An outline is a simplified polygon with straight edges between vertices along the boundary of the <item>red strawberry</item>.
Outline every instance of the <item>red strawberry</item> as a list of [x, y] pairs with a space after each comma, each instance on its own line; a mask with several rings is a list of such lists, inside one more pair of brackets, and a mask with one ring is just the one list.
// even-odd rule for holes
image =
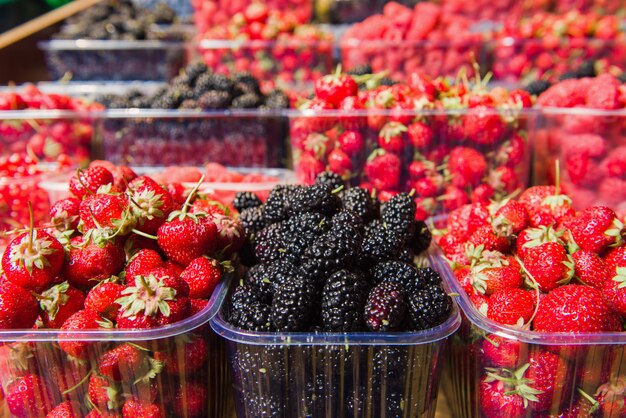
[[345, 177], [350, 175], [353, 170], [353, 165], [352, 161], [349, 156], [345, 152], [337, 148], [330, 152], [328, 159], [328, 170], [335, 173]]
[[510, 200], [496, 211], [494, 219], [492, 222], [494, 230], [501, 235], [510, 236], [514, 234], [518, 234], [528, 226], [528, 213], [524, 205], [516, 201], [512, 201]]
[[487, 372], [486, 376], [480, 380], [480, 405], [483, 417], [488, 418], [521, 418], [525, 416], [531, 402], [536, 399], [536, 395], [540, 392], [532, 387], [533, 382], [524, 376], [529, 366], [527, 364], [514, 371], [507, 369], [502, 369], [498, 374], [497, 370]]
[[499, 336], [495, 334], [489, 334], [483, 341], [481, 345], [481, 358], [483, 365], [488, 367], [507, 368], [511, 369], [519, 366], [520, 360], [521, 343], [516, 340]]
[[133, 380], [137, 378], [140, 374], [141, 368], [145, 366], [146, 358], [145, 352], [130, 344], [121, 344], [101, 355], [98, 361], [98, 371], [104, 377], [114, 381]]
[[520, 178], [513, 168], [505, 166], [499, 166], [489, 172], [487, 182], [496, 190], [508, 194], [514, 193], [516, 189], [520, 188]]
[[527, 246], [523, 260], [525, 268], [530, 275], [537, 283], [541, 291], [547, 292], [561, 285], [569, 283], [573, 277], [574, 273], [574, 262], [565, 249], [561, 244], [553, 242], [549, 242], [534, 246]]
[[6, 279], [26, 289], [38, 292], [48, 287], [59, 273], [63, 265], [65, 253], [59, 241], [44, 231], [36, 230], [31, 226], [30, 232], [20, 234], [11, 240], [2, 257], [2, 266]]
[[490, 225], [489, 224], [490, 213], [486, 205], [480, 204], [469, 204], [471, 205], [466, 205], [450, 213], [447, 222], [447, 227], [448, 231], [452, 231], [459, 239], [465, 241], [477, 230], [482, 227]]
[[100, 187], [110, 184], [114, 182], [113, 174], [105, 168], [101, 166], [93, 166], [84, 171], [79, 171], [70, 179], [69, 186], [70, 192], [78, 199], [82, 200], [85, 195], [91, 194], [95, 194]]
[[464, 188], [468, 186], [474, 186], [480, 183], [487, 169], [487, 164], [482, 154], [472, 148], [462, 147], [454, 147], [450, 153], [448, 164], [448, 170], [453, 184], [459, 187]]
[[596, 391], [595, 398], [598, 403], [599, 408], [602, 417], [621, 417], [626, 416], [626, 401], [625, 397], [626, 385], [626, 380], [623, 376], [619, 376], [603, 384]]
[[201, 370], [208, 358], [209, 352], [205, 339], [194, 334], [190, 339], [177, 341], [177, 345], [167, 352], [161, 351], [155, 352], [155, 358], [163, 362], [168, 373], [178, 376], [189, 376]]
[[175, 409], [177, 416], [193, 418], [199, 418], [207, 415], [206, 409], [207, 405], [207, 388], [205, 384], [201, 384], [196, 382], [191, 381], [178, 386], [174, 401]]
[[613, 274], [615, 273], [617, 267], [626, 267], [626, 246], [618, 246], [620, 247], [609, 248], [607, 252], [604, 254], [603, 258], [609, 271]]
[[160, 325], [156, 317], [151, 316], [147, 316], [143, 314], [135, 315], [127, 315], [124, 309], [120, 309], [116, 318], [116, 324], [117, 328], [122, 329], [146, 329], [158, 327]]
[[609, 74], [602, 74], [590, 79], [588, 88], [585, 91], [586, 105], [591, 108], [607, 110], [613, 110], [620, 107], [619, 100], [620, 93], [619, 90], [621, 83], [617, 78]]
[[398, 190], [400, 183], [401, 168], [402, 164], [400, 158], [394, 154], [385, 152], [384, 150], [377, 150], [370, 155], [364, 169], [367, 176], [375, 189], [379, 191]]
[[569, 367], [567, 362], [559, 355], [547, 350], [538, 349], [532, 352], [529, 359], [529, 367], [526, 373], [526, 377], [532, 382], [532, 387], [540, 393], [536, 393], [536, 400], [529, 405], [535, 413], [547, 412], [553, 408], [555, 404], [562, 402], [570, 393], [572, 380], [568, 374]]
[[122, 414], [123, 418], [165, 418], [166, 415], [159, 405], [152, 403], [151, 404], [143, 403], [139, 400], [135, 398], [129, 398], [124, 404], [122, 410]]
[[358, 85], [354, 79], [348, 75], [332, 74], [319, 78], [315, 83], [315, 97], [331, 103], [335, 107], [339, 106], [343, 99], [349, 96], [356, 96], [358, 92]]
[[451, 211], [456, 209], [468, 203], [469, 203], [469, 199], [465, 191], [458, 187], [453, 185], [448, 185], [444, 190], [443, 194], [436, 199], [441, 201], [443, 208], [447, 211]]
[[432, 128], [428, 125], [422, 122], [417, 121], [412, 123], [408, 125], [407, 130], [408, 139], [412, 146], [418, 150], [423, 149], [428, 149], [434, 138], [434, 133]]
[[84, 305], [86, 309], [89, 309], [97, 313], [102, 317], [111, 321], [115, 320], [121, 306], [114, 301], [121, 297], [121, 293], [125, 286], [114, 282], [106, 281], [100, 283], [89, 291], [86, 297]]
[[[65, 321], [60, 329], [74, 332], [78, 332], [82, 330], [95, 329], [101, 328], [101, 317], [96, 313], [90, 310], [85, 309], [77, 312], [72, 315]], [[88, 359], [90, 354], [88, 349], [92, 343], [86, 341], [76, 340], [62, 340], [58, 342], [61, 349], [71, 356], [78, 359]]]
[[526, 258], [527, 250], [532, 247], [535, 247], [548, 242], [561, 243], [562, 232], [557, 232], [551, 227], [542, 226], [537, 228], [529, 228], [525, 229], [518, 234], [516, 244], [516, 251], [518, 256], [523, 260]]
[[442, 176], [437, 174], [433, 174], [416, 180], [413, 184], [413, 188], [417, 196], [424, 198], [432, 197], [436, 197], [439, 193], [443, 186], [444, 181]]
[[48, 289], [39, 296], [42, 311], [41, 318], [43, 323], [46, 328], [52, 328], [56, 329], [60, 328], [67, 319], [76, 312], [83, 309], [85, 296], [83, 292], [71, 286], [67, 282], [63, 282]]
[[405, 134], [407, 131], [407, 127], [401, 123], [397, 122], [387, 122], [380, 131], [378, 137], [378, 145], [384, 150], [396, 154], [402, 154], [406, 146]]
[[524, 158], [527, 153], [526, 148], [527, 147], [525, 139], [517, 133], [513, 133], [507, 141], [503, 142], [496, 152], [495, 160], [497, 165], [505, 165], [509, 167], [515, 168], [524, 161]]
[[534, 330], [541, 332], [570, 332], [574, 333], [589, 332], [608, 332], [621, 330], [621, 322], [619, 318], [611, 309], [599, 290], [587, 286], [575, 285], [569, 285], [559, 287], [551, 291], [540, 301], [537, 313], [533, 322]]
[[169, 215], [175, 208], [174, 200], [169, 192], [149, 177], [145, 176], [139, 176], [129, 183], [129, 193], [131, 200], [131, 210], [137, 221], [136, 228], [140, 231], [150, 234], [155, 234], [160, 225], [165, 222]]
[[605, 299], [616, 313], [626, 317], [626, 267], [616, 267], [615, 271], [610, 273], [608, 278], [600, 289]]
[[345, 152], [349, 156], [356, 156], [363, 150], [364, 146], [364, 142], [361, 133], [357, 131], [347, 131], [338, 136], [338, 141], [340, 149]]
[[190, 315], [188, 316], [193, 316], [202, 311], [208, 306], [209, 301], [205, 299], [195, 299], [191, 298], [190, 301]]
[[492, 266], [488, 264], [481, 264], [472, 269], [471, 278], [473, 287], [480, 293], [489, 296], [498, 292], [504, 289], [517, 288], [522, 285], [523, 280], [519, 267], [512, 265]]
[[209, 298], [217, 285], [221, 281], [222, 275], [222, 269], [218, 261], [214, 259], [209, 259], [205, 257], [201, 257], [192, 260], [182, 273], [180, 277], [187, 282], [190, 288], [189, 297], [194, 298]]
[[119, 391], [116, 387], [113, 382], [95, 373], [91, 373], [89, 380], [88, 391], [88, 399], [90, 403], [94, 405], [99, 409], [103, 411], [114, 410], [119, 407], [120, 397]]
[[51, 205], [49, 212], [50, 223], [55, 229], [59, 231], [76, 230], [79, 222], [79, 212], [80, 200], [73, 197], [69, 197], [64, 199], [61, 199]]
[[125, 269], [127, 280], [138, 275], [146, 275], [155, 268], [164, 266], [164, 262], [158, 252], [148, 249], [141, 249], [129, 259]]
[[33, 295], [27, 290], [14, 284], [6, 279], [0, 279], [0, 329], [29, 329], [33, 327], [39, 315], [39, 306], [37, 301]]
[[66, 401], [59, 404], [52, 410], [46, 415], [46, 418], [82, 418], [82, 414], [79, 406], [69, 401]]
[[96, 228], [108, 228], [114, 231], [119, 231], [119, 235], [124, 235], [132, 229], [135, 221], [129, 210], [127, 199], [119, 195], [111, 194], [102, 194], [98, 193], [84, 198], [80, 205], [79, 213], [82, 226], [84, 232]]
[[518, 202], [526, 206], [526, 209], [530, 212], [535, 208], [543, 204], [544, 200], [549, 197], [556, 195], [556, 190], [555, 186], [535, 186], [528, 188], [518, 197]]
[[606, 264], [598, 255], [592, 252], [583, 250], [580, 250], [572, 254], [572, 258], [574, 262], [576, 276], [582, 283], [601, 290], [606, 281], [610, 279], [610, 274]]
[[481, 105], [470, 109], [467, 114], [463, 117], [463, 122], [465, 134], [471, 142], [481, 145], [493, 145], [499, 142], [502, 138], [505, 132], [506, 128], [505, 124], [496, 110], [493, 108]]
[[54, 396], [47, 381], [37, 374], [28, 374], [18, 379], [9, 383], [6, 389], [6, 404], [11, 414], [14, 416], [22, 418], [42, 416], [50, 412], [54, 407]]
[[505, 254], [510, 248], [510, 242], [507, 237], [499, 236], [494, 233], [492, 226], [486, 225], [475, 230], [468, 240], [468, 244], [472, 244], [476, 247], [482, 245], [486, 251], [498, 251]]
[[571, 236], [575, 242], [581, 249], [591, 251], [599, 254], [606, 248], [611, 245], [615, 246], [620, 245], [623, 241], [622, 235], [623, 231], [623, 225], [616, 216], [614, 211], [607, 207], [603, 206], [595, 206], [586, 209], [580, 212], [566, 223], [570, 230]]
[[473, 203], [480, 203], [484, 204], [489, 203], [493, 196], [494, 196], [495, 192], [492, 186], [486, 183], [481, 183], [472, 190], [470, 197], [470, 201]]
[[82, 236], [78, 236], [71, 240], [71, 246], [67, 255], [67, 259], [62, 271], [62, 276], [67, 279], [70, 284], [81, 289], [89, 289], [95, 286], [99, 282], [119, 273], [123, 266], [125, 259], [125, 254], [122, 244], [116, 241], [107, 241], [99, 245], [92, 242], [86, 242]]
[[487, 315], [488, 318], [499, 323], [509, 325], [523, 325], [529, 322], [533, 314], [535, 305], [533, 296], [528, 291], [518, 288], [507, 288], [496, 291], [491, 295]]

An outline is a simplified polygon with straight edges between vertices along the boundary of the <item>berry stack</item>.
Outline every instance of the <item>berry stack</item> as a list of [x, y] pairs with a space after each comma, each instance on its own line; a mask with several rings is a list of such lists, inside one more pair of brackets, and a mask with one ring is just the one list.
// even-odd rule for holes
[[[121, 96], [104, 96], [97, 99], [111, 109], [123, 109], [134, 108], [160, 110], [176, 109], [180, 112], [156, 112], [145, 111], [141, 113], [113, 112], [117, 117], [108, 118], [103, 122], [102, 157], [117, 164], [128, 164], [134, 166], [175, 165], [202, 165], [209, 160], [229, 166], [250, 167], [282, 167], [286, 158], [286, 130], [283, 119], [276, 112], [289, 106], [289, 98], [279, 90], [273, 90], [266, 94], [261, 91], [258, 79], [248, 73], [238, 73], [228, 76], [211, 72], [203, 62], [195, 61], [186, 66], [169, 84], [150, 96], [145, 95], [134, 89]], [[226, 109], [233, 110], [233, 114], [226, 114]], [[212, 111], [212, 115], [199, 114]]]
[[299, 105], [302, 112], [291, 117], [290, 129], [295, 168], [300, 181], [310, 184], [318, 173], [328, 170], [339, 174], [353, 184], [378, 192], [382, 200], [401, 191], [413, 191], [418, 207], [418, 217], [422, 219], [435, 214], [448, 212], [470, 201], [487, 201], [493, 198], [501, 198], [526, 185], [529, 167], [528, 150], [529, 135], [533, 127], [534, 113], [524, 111], [533, 104], [528, 92], [518, 90], [508, 91], [502, 88], [487, 89], [479, 78], [473, 86], [463, 82], [451, 84], [444, 78], [433, 79], [422, 73], [413, 73], [404, 83], [395, 83], [379, 74], [366, 74], [371, 68], [360, 67], [346, 74], [330, 74], [316, 81], [314, 98]]
[[[436, 379], [429, 379], [426, 390], [415, 373], [436, 373], [440, 343], [434, 343], [434, 334], [448, 332], [455, 316], [451, 299], [445, 292], [438, 272], [428, 267], [415, 267], [415, 262], [430, 247], [431, 235], [425, 223], [415, 220], [416, 205], [408, 193], [399, 194], [382, 204], [363, 188], [345, 188], [340, 176], [328, 172], [320, 175], [312, 186], [279, 186], [273, 189], [264, 205], [251, 193], [239, 194], [234, 203], [246, 232], [247, 240], [241, 255], [243, 263], [249, 266], [242, 280], [232, 291], [218, 321], [212, 323], [227, 337], [246, 330], [252, 337], [243, 343], [231, 345], [240, 415], [252, 417], [291, 417], [304, 410], [308, 416], [366, 416], [385, 409], [390, 416], [422, 414], [432, 407], [426, 392], [437, 389]], [[424, 344], [393, 346], [390, 342], [406, 343], [414, 337]], [[273, 339], [276, 344], [258, 345]]]
[[446, 389], [450, 395], [459, 393], [459, 387], [464, 395], [451, 398], [459, 416], [497, 417], [505, 410], [506, 416], [615, 417], [624, 416], [624, 383], [625, 379], [623, 323], [626, 313], [624, 224], [614, 211], [605, 206], [593, 206], [577, 212], [572, 206], [572, 200], [555, 186], [534, 186], [524, 191], [518, 199], [490, 205], [474, 204], [465, 206], [451, 213], [438, 241], [451, 263], [456, 279], [454, 289], [461, 294], [461, 304], [469, 319], [453, 339], [448, 366]]
[[55, 202], [49, 210], [49, 222], [40, 228], [29, 227], [16, 231], [2, 257], [2, 279], [0, 283], [0, 327], [4, 330], [33, 330], [16, 334], [0, 348], [0, 380], [8, 411], [16, 417], [103, 417], [181, 417], [226, 416], [228, 398], [222, 390], [230, 385], [224, 373], [215, 372], [226, 367], [224, 345], [207, 327], [209, 298], [244, 242], [244, 231], [238, 219], [231, 217], [225, 207], [192, 190], [188, 193], [179, 183], [163, 187], [148, 176], [137, 176], [131, 169], [100, 163], [78, 172], [69, 181], [70, 197]]

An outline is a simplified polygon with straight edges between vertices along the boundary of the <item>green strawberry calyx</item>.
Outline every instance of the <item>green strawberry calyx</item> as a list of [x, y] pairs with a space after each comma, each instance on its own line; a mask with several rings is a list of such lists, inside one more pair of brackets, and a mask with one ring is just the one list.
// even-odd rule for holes
[[144, 383], [149, 383], [150, 380], [156, 378], [163, 370], [165, 365], [162, 361], [155, 359], [152, 357], [148, 357], [148, 361], [149, 367], [146, 373], [135, 380], [133, 384]]
[[[515, 371], [507, 369], [485, 368], [487, 372], [486, 382], [492, 382], [499, 381], [504, 383], [507, 390], [504, 394], [508, 396], [517, 395], [523, 399], [524, 407], [528, 407], [529, 402], [538, 402], [539, 400], [536, 395], [542, 394], [543, 392], [532, 387], [533, 380], [524, 377], [524, 375], [530, 366], [531, 365], [527, 363]], [[498, 374], [498, 372], [506, 374], [504, 376]]]
[[612, 281], [618, 283], [617, 288], [619, 289], [626, 288], [626, 267], [617, 267], [616, 269], [616, 273], [617, 273], [612, 279]]
[[176, 290], [164, 285], [163, 281], [158, 279], [153, 275], [145, 276], [140, 275], [135, 276], [136, 282], [136, 286], [128, 287], [122, 291], [122, 296], [114, 302], [119, 304], [124, 311], [123, 317], [133, 317], [142, 313], [146, 316], [154, 316], [159, 313], [166, 317], [170, 315], [170, 308], [167, 302], [175, 300], [176, 294]]
[[562, 242], [561, 238], [563, 234], [563, 231], [555, 231], [552, 226], [541, 226], [537, 228], [529, 228], [525, 230], [527, 235], [529, 239], [523, 246], [525, 248], [533, 248], [548, 242], [556, 242], [560, 243]]
[[45, 291], [38, 297], [41, 308], [46, 312], [51, 320], [54, 320], [58, 312], [60, 306], [65, 305], [69, 299], [67, 292], [69, 289], [69, 284], [67, 281], [51, 287]]
[[147, 220], [151, 220], [155, 218], [161, 218], [165, 215], [161, 208], [163, 205], [163, 199], [161, 195], [157, 194], [152, 190], [145, 190], [134, 194], [130, 199], [133, 214], [138, 218], [140, 223], [144, 223]]
[[189, 194], [186, 199], [181, 209], [177, 211], [173, 211], [168, 218], [168, 222], [177, 219], [180, 221], [182, 221], [188, 218], [192, 219], [195, 223], [199, 223], [199, 218], [208, 216], [205, 212], [188, 213], [188, 210], [192, 207], [191, 202], [195, 198], [198, 191], [205, 178], [204, 173]]
[[57, 251], [49, 246], [53, 245], [51, 240], [44, 238], [37, 238], [37, 231], [33, 228], [28, 235], [24, 235], [18, 245], [12, 246], [9, 256], [12, 263], [20, 267], [25, 267], [29, 274], [32, 275], [34, 267], [35, 268], [42, 270], [51, 264], [46, 257], [47, 256]]
[[611, 227], [604, 232], [603, 234], [616, 240], [609, 246], [613, 247], [617, 247], [621, 246], [624, 242], [623, 233], [624, 235], [624, 224], [616, 217], [613, 221]]
[[392, 121], [384, 125], [379, 134], [384, 139], [386, 143], [390, 143], [391, 139], [401, 135], [403, 133], [408, 131], [407, 127], [401, 123], [396, 121]]

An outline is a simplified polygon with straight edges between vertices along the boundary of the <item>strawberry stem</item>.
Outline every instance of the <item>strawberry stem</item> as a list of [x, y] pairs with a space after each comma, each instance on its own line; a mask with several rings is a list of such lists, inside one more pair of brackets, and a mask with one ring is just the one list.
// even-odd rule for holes
[[559, 195], [560, 193], [560, 161], [557, 159], [555, 162], [555, 195]]
[[84, 383], [85, 383], [90, 376], [93, 372], [93, 369], [91, 369], [76, 385], [62, 392], [63, 395], [66, 395], [72, 392], [82, 385]]
[[156, 294], [155, 293], [146, 282], [144, 276], [142, 275], [137, 276], [137, 277], [141, 285], [149, 296], [153, 296]]
[[190, 202], [193, 198], [197, 192], [200, 186], [203, 182], [205, 178], [205, 177], [204, 173], [191, 191], [183, 205], [182, 210], [182, 214], [185, 215], [188, 211], [188, 210], [191, 206]]
[[91, 195], [94, 195], [93, 191], [92, 191], [87, 187], [83, 181], [82, 176], [84, 172], [81, 168], [78, 168], [77, 171], [77, 178], [82, 187], [86, 190], [85, 191]]
[[34, 235], [34, 215], [33, 211], [32, 202], [28, 200], [29, 218], [29, 235], [28, 246], [28, 250], [32, 253], [33, 249]]
[[158, 238], [157, 236], [151, 235], [141, 231], [133, 228], [131, 231], [132, 232], [136, 234], [150, 239], [157, 240]]
[[520, 265], [522, 269], [530, 280], [531, 280], [534, 285], [534, 289], [536, 294], [535, 308], [533, 313], [531, 317], [528, 322], [524, 326], [524, 328], [528, 329], [535, 317], [538, 311], [540, 294], [539, 285], [530, 272], [525, 267], [523, 262], [516, 253], [514, 255], [516, 260]]

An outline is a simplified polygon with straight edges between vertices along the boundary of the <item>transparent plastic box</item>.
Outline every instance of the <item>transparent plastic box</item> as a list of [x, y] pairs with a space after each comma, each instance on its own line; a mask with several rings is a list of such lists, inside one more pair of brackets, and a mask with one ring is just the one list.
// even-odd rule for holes
[[560, 185], [565, 193], [572, 198], [574, 207], [579, 210], [596, 205], [606, 205], [621, 213], [626, 212], [626, 174], [622, 168], [626, 158], [626, 110], [607, 111], [584, 108], [543, 108], [542, 113], [542, 125], [537, 135], [536, 146], [534, 150], [534, 184], [554, 184], [555, 180], [556, 161], [559, 161]]
[[282, 112], [254, 110], [228, 111], [199, 111], [127, 109], [129, 110], [110, 110], [103, 113], [97, 137], [95, 153], [97, 159], [105, 159], [114, 163], [131, 166], [194, 165], [198, 166], [210, 161], [233, 167], [253, 167], [276, 168], [285, 167], [287, 162], [287, 125]]
[[[436, 408], [441, 364], [447, 339], [455, 332], [460, 322], [459, 312], [455, 304], [449, 319], [435, 328], [418, 332], [390, 333], [268, 333], [245, 331], [235, 328], [225, 321], [228, 306], [223, 302], [219, 311], [210, 323], [217, 334], [226, 339], [233, 379], [235, 403], [238, 418], [276, 417], [281, 418], [330, 417], [338, 418], [357, 417], [433, 417]], [[223, 287], [221, 291], [222, 299], [226, 298], [229, 288]]]
[[[479, 194], [490, 189], [492, 198], [503, 197], [527, 186], [529, 182], [531, 155], [538, 115], [536, 111], [515, 109], [489, 110], [477, 109], [402, 111], [388, 110], [336, 111], [289, 111], [290, 135], [295, 172], [301, 182], [312, 183], [318, 173], [327, 169], [349, 177], [351, 184], [386, 192], [415, 190], [414, 197], [419, 199], [418, 203], [432, 216], [444, 214], [469, 201], [477, 189]], [[361, 137], [363, 146], [336, 167], [336, 156], [345, 154], [339, 147], [337, 137], [347, 132], [356, 133]], [[489, 143], [489, 132], [465, 129], [464, 121], [469, 117], [483, 120], [497, 118], [501, 127], [496, 142]], [[381, 146], [381, 132], [393, 124], [400, 129], [404, 145], [401, 150], [383, 152]], [[413, 123], [427, 125], [433, 133], [430, 142], [415, 142], [409, 138]], [[474, 167], [478, 166], [471, 178], [464, 178], [460, 171], [471, 160]], [[374, 168], [384, 159], [387, 174], [382, 175], [381, 168]], [[414, 169], [416, 165], [420, 166], [419, 171]], [[459, 163], [461, 157], [465, 162]]]
[[[19, 416], [43, 417], [57, 404], [66, 400], [72, 401], [80, 411], [76, 411], [77, 416], [86, 416], [88, 403], [98, 404], [101, 411], [107, 407], [88, 397], [89, 380], [98, 375], [98, 365], [103, 355], [124, 344], [130, 344], [140, 350], [148, 364], [152, 364], [155, 359], [164, 363], [163, 370], [147, 383], [141, 381], [142, 375], [135, 375], [122, 368], [119, 382], [109, 382], [111, 403], [108, 407], [121, 411], [122, 404], [132, 397], [158, 405], [167, 417], [186, 418], [202, 416], [224, 418], [230, 418], [232, 411], [232, 402], [225, 344], [210, 328], [208, 322], [217, 307], [214, 294], [207, 307], [195, 315], [177, 323], [159, 328], [140, 330], [106, 330], [66, 331], [47, 329], [35, 330], [0, 330], [0, 380], [4, 394], [10, 396], [12, 386], [25, 379], [38, 381], [28, 415]], [[80, 359], [70, 357], [63, 349], [68, 346], [83, 350]], [[7, 397], [0, 401], [7, 409]], [[114, 408], [116, 402], [120, 409]]]
[[[588, 412], [591, 405], [581, 392], [593, 397], [599, 391], [608, 389], [607, 382], [620, 382], [626, 375], [626, 359], [624, 349], [626, 345], [626, 333], [540, 333], [498, 324], [483, 316], [474, 306], [443, 258], [433, 261], [452, 284], [452, 291], [459, 294], [457, 300], [462, 312], [463, 322], [458, 332], [450, 338], [442, 379], [442, 389], [448, 401], [454, 417], [480, 417], [495, 411], [482, 411], [481, 406], [489, 394], [480, 390], [488, 372], [501, 373], [503, 369], [518, 370], [530, 362], [554, 366], [555, 374], [539, 383], [528, 372], [523, 375], [531, 380], [525, 383], [529, 386], [542, 387], [537, 403], [530, 400], [522, 415], [506, 415], [528, 417], [554, 417], [573, 416], [582, 418], [597, 416]], [[603, 417], [623, 417], [617, 402], [603, 411]], [[500, 405], [504, 408], [504, 400]]]
[[148, 40], [143, 41], [93, 40], [86, 40], [54, 40], [40, 43], [39, 46], [45, 53], [49, 73], [52, 80], [58, 80], [69, 76], [74, 81], [166, 81], [176, 76], [186, 62], [186, 50], [185, 43], [180, 41], [170, 41]]

